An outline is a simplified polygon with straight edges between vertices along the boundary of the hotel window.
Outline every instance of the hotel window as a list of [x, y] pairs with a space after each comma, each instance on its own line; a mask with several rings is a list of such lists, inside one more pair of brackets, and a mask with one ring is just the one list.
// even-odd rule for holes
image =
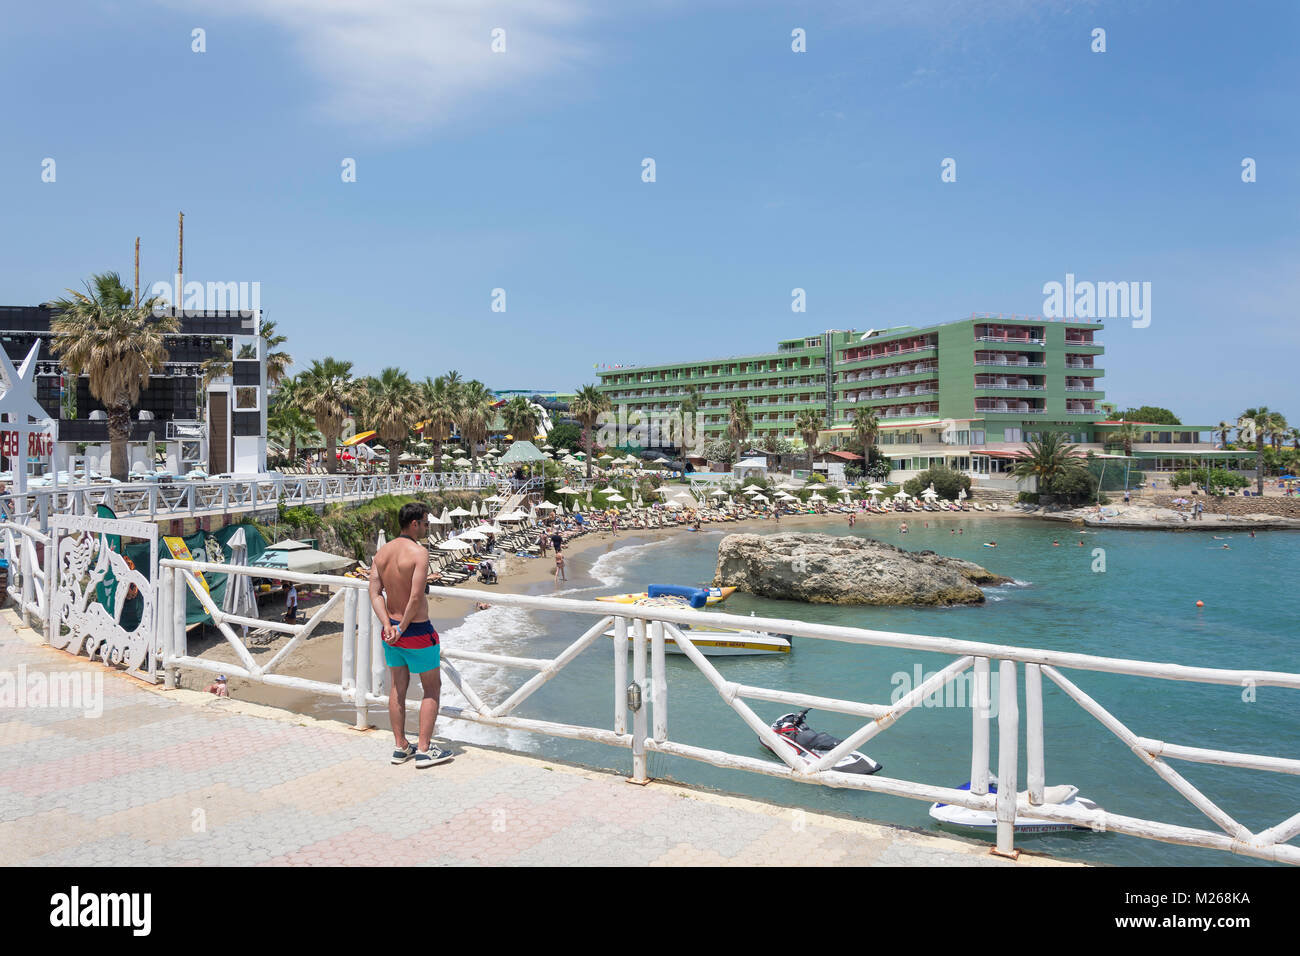
[[1022, 429], [1014, 427], [1008, 427], [1004, 429], [1004, 441], [1009, 442], [1019, 442], [1023, 440], [1022, 435]]

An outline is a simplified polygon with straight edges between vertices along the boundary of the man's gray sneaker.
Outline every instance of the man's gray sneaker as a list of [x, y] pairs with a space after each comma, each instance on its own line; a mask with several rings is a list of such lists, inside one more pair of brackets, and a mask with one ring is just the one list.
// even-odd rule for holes
[[395, 749], [392, 755], [391, 764], [401, 764], [416, 756], [417, 752], [416, 744], [408, 743], [406, 750], [399, 749]]
[[415, 764], [417, 769], [430, 767], [451, 760], [455, 755], [449, 750], [441, 749], [431, 744], [428, 751], [415, 753]]

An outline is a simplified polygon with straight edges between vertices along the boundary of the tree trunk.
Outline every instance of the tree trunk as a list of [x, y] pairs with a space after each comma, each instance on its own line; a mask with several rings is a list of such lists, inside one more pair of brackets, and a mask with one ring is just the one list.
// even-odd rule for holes
[[1264, 484], [1263, 479], [1263, 441], [1261, 436], [1257, 434], [1256, 447], [1257, 487], [1258, 494], [1262, 497]]
[[336, 457], [336, 448], [337, 436], [329, 435], [326, 439], [326, 472], [329, 474], [336, 474], [338, 470], [338, 461]]
[[390, 476], [396, 476], [398, 472], [400, 452], [397, 448], [397, 442], [389, 442], [389, 470]]
[[[108, 433], [111, 445], [110, 472], [114, 479], [125, 482], [129, 477], [129, 467], [127, 443], [131, 425], [129, 403], [124, 402], [108, 406], [107, 411]], [[26, 468], [26, 458], [20, 455], [18, 459], [18, 467]]]
[[435, 474], [441, 474], [442, 470], [441, 459], [443, 451], [443, 439], [437, 438], [434, 442], [434, 470]]
[[592, 452], [591, 435], [591, 425], [585, 422], [583, 426], [584, 430], [584, 447], [586, 455], [586, 478], [590, 480], [592, 476], [591, 467]]
[[291, 465], [295, 465], [297, 460], [296, 433], [294, 432], [290, 432], [289, 460]]

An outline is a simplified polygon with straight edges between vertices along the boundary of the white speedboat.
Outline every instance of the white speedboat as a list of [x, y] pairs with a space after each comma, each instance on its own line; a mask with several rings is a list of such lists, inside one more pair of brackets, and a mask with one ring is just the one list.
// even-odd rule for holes
[[[997, 821], [995, 812], [935, 802], [930, 808], [929, 815], [938, 822], [948, 827], [987, 833], [996, 833]], [[1100, 809], [1094, 801], [1078, 795], [1078, 787], [1066, 784], [1044, 787], [1044, 805], [1081, 808], [1089, 810]], [[1014, 833], [1027, 834], [1091, 829], [1090, 827], [1064, 822], [1017, 815], [1014, 822]], [[990, 774], [989, 793], [997, 794], [997, 779]], [[969, 781], [958, 789], [969, 790], [970, 785]], [[1027, 796], [1027, 792], [1022, 792], [1020, 796]]]
[[[752, 629], [732, 629], [702, 625], [675, 625], [705, 657], [790, 654], [792, 648], [791, 637]], [[645, 598], [632, 603], [643, 606], [683, 607], [683, 602], [670, 598]], [[665, 653], [684, 654], [670, 633], [665, 632]], [[616, 631], [611, 627], [605, 632], [606, 636], [613, 637]], [[632, 628], [629, 623], [628, 634], [630, 640]]]

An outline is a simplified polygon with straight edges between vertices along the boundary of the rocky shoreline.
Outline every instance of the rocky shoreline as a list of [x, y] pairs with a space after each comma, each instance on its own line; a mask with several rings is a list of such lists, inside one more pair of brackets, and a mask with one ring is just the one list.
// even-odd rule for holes
[[765, 534], [731, 534], [720, 542], [714, 586], [733, 586], [744, 592], [770, 598], [845, 605], [936, 606], [984, 603], [985, 597], [980, 585], [1002, 585], [1012, 581], [969, 561], [945, 557], [932, 551], [910, 552], [876, 539], [800, 533]]
[[1204, 512], [1199, 520], [1191, 518], [1190, 514], [1167, 508], [1130, 506], [1104, 506], [1099, 510], [1095, 506], [1059, 511], [1040, 509], [1025, 513], [1031, 517], [1038, 517], [1046, 520], [1080, 524], [1088, 527], [1142, 530], [1202, 531], [1243, 530], [1300, 530], [1300, 519], [1267, 514], [1227, 515]]

